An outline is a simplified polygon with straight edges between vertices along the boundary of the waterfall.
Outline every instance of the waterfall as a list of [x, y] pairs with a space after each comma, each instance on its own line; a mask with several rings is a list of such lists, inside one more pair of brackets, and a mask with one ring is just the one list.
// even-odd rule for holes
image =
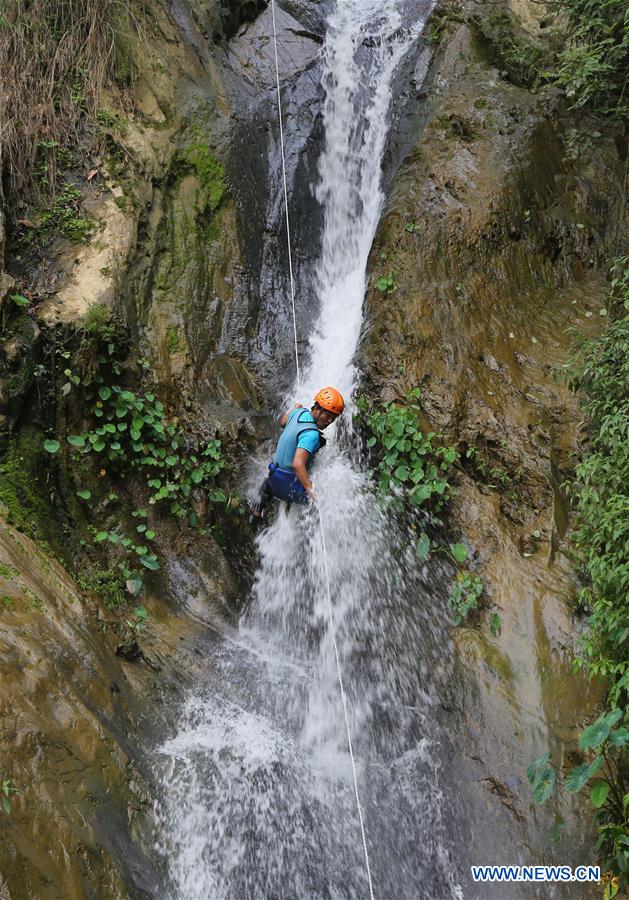
[[[440, 781], [439, 731], [434, 710], [440, 684], [449, 677], [449, 645], [440, 598], [419, 566], [407, 528], [381, 506], [354, 448], [352, 414], [356, 382], [355, 357], [360, 334], [367, 259], [383, 206], [381, 172], [394, 74], [422, 30], [426, 9], [402, 0], [339, 0], [329, 16], [323, 54], [323, 116], [325, 137], [315, 194], [324, 211], [322, 249], [314, 277], [321, 310], [309, 343], [302, 385], [294, 385], [290, 398], [309, 405], [318, 388], [330, 383], [340, 389], [349, 405], [341, 423], [331, 426], [327, 447], [319, 453], [313, 475], [327, 545], [332, 597], [376, 897], [403, 899], [461, 897], [449, 854]], [[216, 641], [209, 650], [212, 665], [207, 683], [188, 699], [177, 735], [162, 745], [164, 795], [159, 807], [159, 847], [167, 862], [172, 896], [184, 900], [263, 898], [355, 898], [367, 896], [367, 883], [327, 608], [321, 538], [315, 509], [283, 509], [257, 539], [259, 562], [251, 599], [234, 640]]]

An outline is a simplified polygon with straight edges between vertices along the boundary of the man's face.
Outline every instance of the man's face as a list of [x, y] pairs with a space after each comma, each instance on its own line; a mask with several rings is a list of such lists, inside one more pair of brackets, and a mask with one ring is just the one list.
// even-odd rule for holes
[[322, 408], [316, 408], [313, 413], [313, 418], [320, 429], [325, 429], [339, 417], [337, 415]]

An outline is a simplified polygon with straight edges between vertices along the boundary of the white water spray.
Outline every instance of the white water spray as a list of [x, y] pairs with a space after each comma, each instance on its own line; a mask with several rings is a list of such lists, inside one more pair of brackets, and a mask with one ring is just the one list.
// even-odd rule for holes
[[[250, 605], [239, 629], [240, 646], [224, 643], [212, 650], [212, 683], [188, 701], [178, 734], [161, 748], [168, 761], [160, 820], [173, 893], [182, 900], [217, 898], [354, 898], [368, 896], [364, 863], [325, 594], [323, 550], [316, 516], [312, 510], [283, 510], [258, 539], [260, 561]], [[375, 503], [369, 479], [332, 436], [313, 473], [325, 530], [337, 638], [348, 699], [376, 896], [409, 899], [460, 896], [446, 857], [430, 710], [443, 641], [408, 535]], [[360, 334], [367, 259], [382, 208], [381, 169], [394, 74], [424, 22], [402, 22], [401, 0], [339, 0], [329, 19], [323, 57], [325, 149], [320, 160], [317, 198], [325, 211], [321, 256], [316, 271], [316, 287], [321, 303], [298, 398], [304, 404], [325, 384], [335, 384], [351, 403], [356, 385], [354, 359]]]

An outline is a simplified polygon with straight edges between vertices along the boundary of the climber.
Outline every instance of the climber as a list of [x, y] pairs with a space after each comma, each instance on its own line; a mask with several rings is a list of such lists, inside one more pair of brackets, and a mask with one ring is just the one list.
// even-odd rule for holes
[[289, 412], [284, 414], [279, 421], [280, 428], [284, 429], [277, 446], [273, 462], [269, 466], [269, 475], [262, 484], [260, 502], [248, 502], [253, 521], [263, 520], [269, 503], [274, 498], [292, 503], [304, 504], [315, 499], [314, 488], [309, 473], [315, 454], [326, 442], [321, 432], [341, 415], [345, 405], [342, 395], [333, 387], [325, 387], [316, 394], [310, 411], [298, 404]]

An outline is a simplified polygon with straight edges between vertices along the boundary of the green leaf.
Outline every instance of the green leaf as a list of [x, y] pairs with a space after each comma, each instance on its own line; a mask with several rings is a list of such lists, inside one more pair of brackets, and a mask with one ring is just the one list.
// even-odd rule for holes
[[90, 490], [80, 490], [76, 492], [78, 497], [85, 500], [89, 500], [90, 499], [92, 495]]
[[8, 814], [11, 812], [12, 806], [10, 801], [7, 796], [3, 794], [1, 798], [1, 802], [4, 812]]
[[156, 532], [155, 532], [151, 530], [146, 530], [145, 535], [146, 539], [151, 540], [156, 537]]
[[629, 729], [622, 727], [615, 731], [611, 732], [609, 736], [609, 741], [610, 745], [614, 746], [623, 747], [629, 740]]
[[461, 543], [456, 544], [450, 544], [450, 551], [453, 558], [458, 562], [463, 563], [467, 558], [468, 553], [465, 545]]
[[598, 781], [593, 785], [591, 793], [591, 802], [596, 809], [600, 808], [605, 802], [609, 793], [610, 787], [609, 783], [606, 781]]
[[137, 618], [141, 620], [146, 620], [146, 619], [148, 615], [147, 610], [143, 607], [139, 607], [134, 610], [136, 617]]
[[583, 731], [579, 738], [579, 749], [584, 750], [602, 745], [608, 737], [611, 729], [619, 720], [623, 714], [622, 709], [616, 709], [612, 713], [600, 716], [594, 723]]
[[429, 499], [432, 493], [432, 489], [430, 485], [424, 484], [420, 484], [411, 491], [409, 496], [416, 502], [420, 503], [425, 500]]
[[93, 443], [93, 447], [94, 451], [99, 452], [100, 452], [104, 449], [106, 445], [103, 441], [99, 439]]
[[106, 531], [101, 531], [96, 534], [95, 539], [98, 542], [102, 542], [106, 540], [108, 536], [108, 532]]
[[584, 763], [572, 768], [566, 777], [564, 782], [566, 790], [572, 793], [579, 791], [587, 782], [590, 776], [590, 764]]
[[53, 454], [57, 453], [60, 448], [60, 444], [58, 440], [54, 439], [46, 439], [43, 444], [44, 448], [48, 453]]
[[430, 553], [430, 539], [426, 533], [422, 533], [416, 545], [416, 553], [420, 561], [423, 562], [427, 559]]
[[551, 844], [554, 845], [558, 842], [563, 832], [564, 827], [565, 823], [562, 817], [558, 816], [554, 825], [550, 833]]
[[108, 536], [109, 541], [113, 544], [117, 544], [119, 540], [119, 536], [117, 534], [113, 533], [109, 533]]
[[160, 566], [155, 557], [153, 556], [141, 555], [139, 562], [148, 569], [154, 571], [159, 570]]
[[541, 805], [546, 802], [553, 793], [556, 785], [556, 775], [554, 769], [547, 767], [541, 771], [533, 786], [533, 796], [534, 802]]
[[138, 574], [126, 581], [126, 588], [129, 593], [133, 596], [137, 595], [141, 589], [143, 583], [141, 578]]
[[395, 470], [393, 474], [395, 478], [401, 482], [405, 481], [409, 476], [409, 472], [408, 468], [404, 465], [399, 465]]
[[112, 392], [110, 388], [105, 386], [100, 387], [98, 392], [100, 399], [104, 401], [108, 400], [112, 396]]
[[491, 617], [490, 622], [490, 631], [494, 637], [499, 637], [501, 633], [502, 625], [501, 618], [498, 613], [494, 613]]
[[377, 440], [375, 436], [373, 436], [369, 438], [367, 442], [367, 446], [370, 448], [374, 446], [377, 442]]
[[147, 529], [147, 525], [143, 523], [136, 526], [136, 531], [139, 533], [144, 533]]
[[83, 448], [85, 445], [85, 437], [82, 435], [68, 435], [67, 440], [69, 444], [75, 447], [79, 448]]
[[191, 474], [191, 479], [195, 484], [199, 484], [203, 480], [204, 474], [201, 469], [197, 468]]

